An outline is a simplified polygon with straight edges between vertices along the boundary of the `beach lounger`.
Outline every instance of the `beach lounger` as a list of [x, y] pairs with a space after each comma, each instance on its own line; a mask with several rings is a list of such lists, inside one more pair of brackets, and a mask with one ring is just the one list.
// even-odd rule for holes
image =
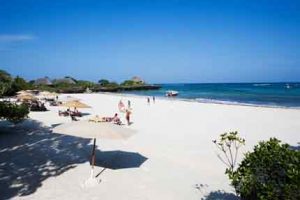
[[74, 121], [79, 121], [75, 116], [71, 115], [69, 116], [71, 116], [71, 120]]
[[88, 120], [90, 122], [109, 122], [112, 120], [108, 120], [108, 117], [102, 117], [96, 116]]

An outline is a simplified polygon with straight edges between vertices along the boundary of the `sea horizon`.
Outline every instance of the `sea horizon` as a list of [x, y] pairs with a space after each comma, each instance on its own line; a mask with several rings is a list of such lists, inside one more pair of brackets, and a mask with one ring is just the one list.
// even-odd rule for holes
[[126, 91], [122, 93], [148, 96], [165, 97], [165, 95], [168, 90], [173, 90], [179, 92], [179, 95], [175, 98], [179, 99], [197, 101], [197, 102], [206, 103], [231, 104], [238, 105], [247, 105], [271, 107], [277, 107], [300, 108], [300, 82], [285, 82], [281, 83], [277, 82], [276, 83], [266, 82], [265, 83], [259, 82], [254, 82], [252, 83], [182, 83], [158, 84], [162, 87], [158, 90], [136, 91]]

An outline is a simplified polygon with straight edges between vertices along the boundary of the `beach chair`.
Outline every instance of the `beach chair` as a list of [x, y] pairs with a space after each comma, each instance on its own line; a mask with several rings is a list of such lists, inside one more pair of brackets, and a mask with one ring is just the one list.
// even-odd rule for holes
[[71, 116], [71, 120], [74, 121], [80, 121], [73, 115], [69, 115]]
[[105, 118], [97, 116], [94, 117], [88, 120], [90, 122], [97, 122], [95, 123], [100, 122], [107, 122], [105, 119]]

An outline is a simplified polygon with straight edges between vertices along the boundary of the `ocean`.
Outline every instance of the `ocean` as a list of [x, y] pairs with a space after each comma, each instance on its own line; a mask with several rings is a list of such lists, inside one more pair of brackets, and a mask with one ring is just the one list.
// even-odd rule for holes
[[178, 84], [159, 84], [163, 87], [159, 90], [139, 91], [134, 91], [124, 92], [124, 93], [147, 96], [152, 96], [170, 98], [165, 96], [166, 90], [174, 90], [179, 92], [179, 95], [177, 97], [170, 97], [174, 98], [185, 100], [191, 100], [201, 102], [207, 102], [225, 104], [230, 104], [253, 105], [257, 106], [278, 107], [293, 107], [300, 108], [300, 83], [191, 83], [185, 84], [182, 83]]

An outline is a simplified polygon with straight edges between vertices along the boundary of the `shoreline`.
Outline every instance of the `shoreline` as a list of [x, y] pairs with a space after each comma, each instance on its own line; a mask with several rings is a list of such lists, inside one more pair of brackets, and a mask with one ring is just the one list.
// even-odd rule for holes
[[[156, 99], [168, 101], [176, 101], [189, 102], [193, 102], [203, 104], [225, 105], [234, 106], [250, 107], [261, 108], [281, 109], [294, 110], [300, 110], [300, 107], [284, 106], [258, 104], [242, 103], [237, 102], [223, 101], [208, 99], [201, 99], [204, 101], [200, 101], [196, 99], [190, 99], [177, 97], [171, 98], [173, 97], [169, 97], [155, 96]], [[91, 94], [102, 94], [120, 96], [133, 97], [144, 98], [149, 97], [153, 97], [149, 95], [144, 95], [125, 93], [105, 92], [97, 92], [95, 93], [88, 93]], [[87, 93], [61, 93], [61, 95], [70, 95], [85, 94]]]

